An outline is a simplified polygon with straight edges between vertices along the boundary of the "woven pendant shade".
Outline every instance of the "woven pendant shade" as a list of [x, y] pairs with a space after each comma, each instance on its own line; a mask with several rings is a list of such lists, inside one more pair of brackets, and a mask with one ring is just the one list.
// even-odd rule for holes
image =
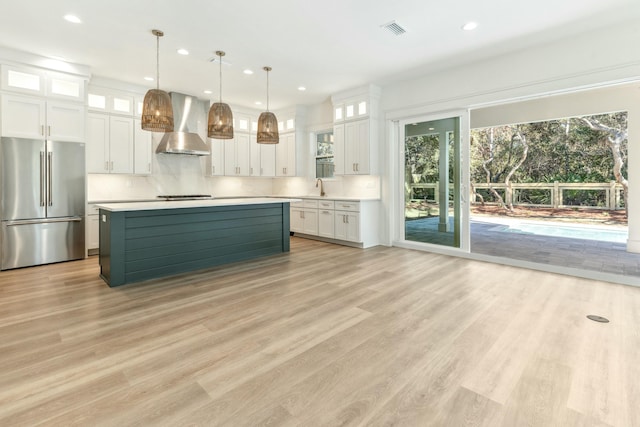
[[260, 114], [258, 122], [257, 133], [257, 143], [264, 144], [278, 144], [279, 142], [278, 123], [275, 114], [269, 111], [269, 73], [273, 68], [266, 66], [262, 69], [267, 72], [267, 111]]
[[219, 102], [213, 104], [210, 108], [208, 116], [208, 137], [220, 139], [231, 139], [234, 137], [233, 118], [232, 111], [228, 104]]
[[156, 89], [150, 89], [145, 95], [143, 105], [143, 109], [141, 117], [141, 129], [156, 132], [173, 132], [174, 128], [174, 121], [172, 105], [170, 97], [168, 93], [159, 89], [159, 38], [164, 35], [162, 31], [158, 30], [152, 30], [152, 34], [156, 37], [157, 44], [156, 55]]
[[225, 56], [225, 51], [215, 51], [219, 61], [219, 93], [220, 97], [218, 102], [211, 105], [208, 116], [208, 137], [220, 139], [232, 139], [234, 136], [233, 121], [233, 115], [231, 109], [228, 104], [222, 102], [222, 57]]
[[141, 129], [156, 132], [172, 132], [174, 129], [174, 124], [173, 111], [170, 97], [168, 93], [162, 90], [156, 89], [151, 89], [146, 93], [143, 104], [143, 109], [141, 119]]
[[277, 119], [274, 113], [266, 111], [260, 114], [258, 121], [257, 142], [263, 144], [279, 144], [279, 139], [278, 124]]

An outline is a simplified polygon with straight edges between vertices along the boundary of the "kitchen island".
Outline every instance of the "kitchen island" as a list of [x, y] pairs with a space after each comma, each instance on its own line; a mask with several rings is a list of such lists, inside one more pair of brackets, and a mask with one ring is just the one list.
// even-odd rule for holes
[[289, 215], [290, 203], [296, 199], [274, 198], [236, 198], [231, 199], [197, 200], [161, 202], [160, 201], [98, 204], [100, 245], [99, 254], [101, 277], [111, 287], [215, 266], [289, 251]]

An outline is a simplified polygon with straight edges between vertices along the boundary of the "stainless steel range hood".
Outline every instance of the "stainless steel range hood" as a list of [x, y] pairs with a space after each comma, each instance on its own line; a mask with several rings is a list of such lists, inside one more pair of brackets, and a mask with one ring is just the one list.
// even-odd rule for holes
[[175, 131], [165, 133], [156, 149], [156, 153], [175, 154], [183, 154], [203, 156], [210, 155], [209, 147], [197, 133], [199, 122], [206, 127], [208, 108], [205, 102], [199, 100], [195, 97], [174, 92], [170, 92], [174, 116]]

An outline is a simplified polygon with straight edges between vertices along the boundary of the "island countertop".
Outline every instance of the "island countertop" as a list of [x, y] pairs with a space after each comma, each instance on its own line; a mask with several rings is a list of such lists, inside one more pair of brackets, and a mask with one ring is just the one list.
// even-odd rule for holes
[[251, 205], [277, 203], [289, 203], [301, 200], [296, 198], [248, 197], [246, 198], [228, 198], [201, 200], [162, 201], [146, 201], [134, 202], [112, 203], [100, 203], [95, 205], [97, 208], [112, 212], [136, 211], [174, 209], [206, 207], [214, 207], [244, 205]]

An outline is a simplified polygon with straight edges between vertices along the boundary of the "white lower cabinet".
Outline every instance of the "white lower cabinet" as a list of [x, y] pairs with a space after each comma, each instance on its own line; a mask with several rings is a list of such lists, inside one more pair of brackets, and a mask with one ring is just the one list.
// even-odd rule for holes
[[91, 254], [95, 253], [99, 248], [99, 211], [93, 204], [89, 204], [87, 209], [86, 222], [86, 248], [88, 253]]
[[336, 239], [354, 242], [359, 242], [360, 240], [359, 213], [344, 211], [335, 211], [335, 237]]
[[290, 227], [291, 231], [312, 235], [318, 235], [318, 206], [316, 200], [305, 200], [301, 202], [293, 203], [290, 210]]
[[335, 238], [334, 226], [335, 216], [335, 211], [327, 209], [320, 209], [318, 212], [318, 235], [322, 237], [331, 238]]
[[[378, 202], [374, 200], [358, 201], [305, 199], [291, 204], [290, 231], [301, 233], [306, 237], [316, 236], [334, 240], [338, 243], [343, 242], [353, 243], [364, 248], [379, 245]], [[313, 208], [315, 202], [317, 208]]]

